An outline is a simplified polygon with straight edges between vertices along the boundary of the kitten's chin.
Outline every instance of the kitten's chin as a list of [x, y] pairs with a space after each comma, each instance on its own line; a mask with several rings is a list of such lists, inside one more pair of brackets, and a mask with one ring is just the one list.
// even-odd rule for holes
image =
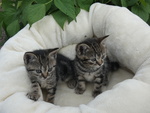
[[95, 66], [90, 66], [86, 68], [92, 71], [96, 70], [102, 67], [99, 65], [93, 65]]
[[94, 70], [101, 68], [101, 66], [99, 65], [96, 66], [92, 69], [96, 69]]

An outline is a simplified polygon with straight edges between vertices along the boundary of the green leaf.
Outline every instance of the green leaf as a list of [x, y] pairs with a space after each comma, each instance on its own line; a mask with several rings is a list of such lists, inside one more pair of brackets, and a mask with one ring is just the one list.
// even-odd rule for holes
[[100, 1], [102, 3], [106, 4], [110, 2], [112, 0], [94, 0], [94, 2]]
[[138, 6], [139, 5], [134, 5], [131, 9], [131, 11], [140, 17], [145, 21], [147, 22], [149, 17], [149, 16], [148, 12], [145, 12], [142, 7]]
[[7, 10], [15, 8], [13, 6], [13, 2], [10, 0], [2, 0], [2, 9], [6, 11]]
[[45, 4], [48, 3], [53, 1], [51, 0], [34, 0], [39, 4]]
[[30, 5], [35, 1], [33, 0], [22, 0], [22, 2], [20, 6], [20, 10], [22, 10], [26, 7]]
[[68, 21], [68, 25], [72, 20], [73, 22], [73, 19], [69, 17], [67, 19]]
[[131, 6], [138, 2], [140, 0], [126, 0], [127, 6]]
[[48, 12], [50, 9], [53, 3], [52, 0], [48, 1], [50, 2], [45, 3], [46, 8], [46, 12]]
[[13, 10], [10, 9], [7, 11], [2, 12], [4, 13], [4, 17], [3, 21], [4, 19], [4, 24], [7, 26], [11, 23], [17, 18], [16, 15], [16, 10], [13, 9]]
[[64, 14], [64, 13], [59, 10], [60, 11], [57, 11], [53, 13], [52, 14], [54, 18], [61, 28], [63, 29], [64, 24], [67, 20], [68, 16]]
[[150, 16], [149, 14], [149, 18], [147, 22], [150, 26]]
[[121, 0], [121, 2], [122, 6], [127, 7], [131, 6], [138, 2], [140, 0]]
[[61, 10], [59, 11], [61, 11], [65, 14], [72, 18], [73, 19], [77, 18], [76, 17], [75, 9], [74, 4], [75, 3], [71, 0], [54, 0], [54, 3], [57, 8]]
[[126, 0], [121, 0], [121, 4], [123, 7], [127, 7], [127, 3]]
[[4, 16], [5, 18], [4, 12], [1, 11], [0, 14], [0, 23], [3, 22]]
[[46, 12], [46, 8], [44, 4], [34, 4], [36, 5], [31, 5], [26, 7], [23, 12], [24, 17], [26, 17], [26, 19], [29, 23], [31, 25], [44, 17]]
[[54, 5], [54, 1], [52, 1], [50, 9], [47, 11], [47, 14], [52, 14], [54, 12], [60, 10]]
[[75, 10], [77, 16], [80, 12], [80, 8], [77, 7], [75, 8], [76, 12]]
[[17, 9], [22, 5], [22, 1], [18, 1], [17, 5]]
[[23, 13], [20, 17], [21, 24], [22, 23], [25, 27], [26, 23], [27, 25], [28, 23], [26, 14]]
[[146, 3], [150, 4], [150, 0], [145, 0]]
[[142, 5], [146, 5], [146, 1], [144, 0], [139, 0]]
[[119, 0], [112, 0], [111, 2], [115, 5], [121, 6], [121, 1]]
[[146, 5], [141, 5], [141, 9], [142, 7], [144, 11], [150, 13], [150, 4], [144, 4]]
[[18, 20], [15, 20], [15, 21], [8, 25], [6, 29], [7, 32], [10, 37], [14, 35], [20, 30], [20, 26]]
[[88, 11], [89, 9], [89, 8], [93, 2], [93, 0], [77, 0], [77, 2], [80, 8]]

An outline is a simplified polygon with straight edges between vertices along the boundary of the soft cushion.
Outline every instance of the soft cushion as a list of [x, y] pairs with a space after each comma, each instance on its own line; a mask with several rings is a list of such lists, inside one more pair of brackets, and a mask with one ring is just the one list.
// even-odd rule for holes
[[[77, 17], [77, 22], [74, 21], [69, 24], [66, 22], [63, 31], [55, 21], [52, 16], [46, 16], [41, 20], [37, 22], [29, 29], [29, 25], [28, 25], [7, 41], [0, 51], [0, 113], [150, 113], [150, 67], [150, 28], [145, 22], [125, 8], [115, 6], [111, 6], [97, 3], [92, 5], [89, 12], [82, 10]], [[110, 78], [110, 83], [108, 87], [104, 88], [104, 92], [93, 99], [91, 95], [92, 87], [93, 86], [89, 85], [87, 91], [82, 95], [76, 95], [72, 89], [67, 88], [66, 84], [62, 83], [59, 83], [58, 86], [55, 99], [55, 105], [50, 103], [45, 102], [42, 97], [37, 101], [30, 100], [26, 96], [27, 92], [31, 90], [31, 84], [24, 66], [23, 60], [23, 56], [26, 51], [30, 51], [38, 49], [53, 48], [58, 47], [63, 48], [67, 55], [74, 55], [73, 50], [74, 52], [74, 44], [80, 42], [85, 39], [94, 36], [99, 37], [109, 35], [106, 41], [106, 45], [108, 49], [108, 53], [111, 60], [118, 61], [122, 66], [131, 70], [134, 74], [128, 72], [120, 69], [116, 72], [114, 72]]]

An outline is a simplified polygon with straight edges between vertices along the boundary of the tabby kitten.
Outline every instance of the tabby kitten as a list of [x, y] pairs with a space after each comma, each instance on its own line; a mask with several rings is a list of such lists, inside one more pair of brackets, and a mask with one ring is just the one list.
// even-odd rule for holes
[[32, 84], [32, 88], [31, 92], [27, 93], [28, 98], [29, 98], [36, 101], [37, 100], [38, 100], [40, 96], [39, 89], [39, 88], [43, 88], [46, 89], [47, 93], [46, 101], [52, 103], [54, 102], [54, 99], [58, 77], [56, 75], [55, 69], [56, 65], [56, 61], [58, 48], [53, 49], [37, 50], [36, 50], [32, 52], [26, 52], [24, 55], [24, 61], [26, 69], [28, 73], [28, 75]]
[[75, 87], [77, 83], [74, 70], [73, 60], [71, 60], [67, 57], [59, 53], [58, 55], [57, 53], [57, 61], [56, 72], [57, 76], [62, 80], [60, 81], [66, 82], [68, 87], [72, 89], [75, 88]]
[[108, 84], [108, 74], [110, 70], [110, 63], [108, 58], [106, 54], [106, 48], [104, 44], [102, 43], [105, 38], [109, 36], [105, 36], [101, 38], [91, 38], [87, 39], [84, 41], [78, 44], [77, 43], [76, 50], [76, 56], [74, 64], [77, 80], [77, 85], [75, 89], [75, 92], [78, 94], [83, 94], [86, 89], [86, 82], [93, 82], [94, 84], [94, 86], [92, 96], [95, 97], [102, 92], [101, 89], [102, 86]]

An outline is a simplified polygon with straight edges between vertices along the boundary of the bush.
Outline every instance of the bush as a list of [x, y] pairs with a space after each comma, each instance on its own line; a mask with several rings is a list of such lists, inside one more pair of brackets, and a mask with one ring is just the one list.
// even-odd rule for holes
[[[71, 21], [76, 19], [76, 17], [80, 11], [80, 9], [89, 10], [90, 5], [96, 2], [98, 2], [113, 5], [121, 6], [126, 7], [134, 13], [141, 17], [141, 18], [149, 24], [150, 22], [149, 18], [150, 12], [150, 0], [2, 0], [2, 3], [0, 4], [2, 8], [2, 10], [0, 13], [0, 36], [1, 38], [4, 30], [7, 36], [6, 40], [14, 35], [21, 29], [26, 25], [27, 25], [29, 22], [30, 26], [37, 21], [41, 19], [46, 15], [53, 15], [53, 16], [56, 21], [60, 26], [63, 30], [63, 26], [66, 21], [68, 21], [69, 24]], [[2, 44], [4, 42], [1, 42], [1, 46]]]

